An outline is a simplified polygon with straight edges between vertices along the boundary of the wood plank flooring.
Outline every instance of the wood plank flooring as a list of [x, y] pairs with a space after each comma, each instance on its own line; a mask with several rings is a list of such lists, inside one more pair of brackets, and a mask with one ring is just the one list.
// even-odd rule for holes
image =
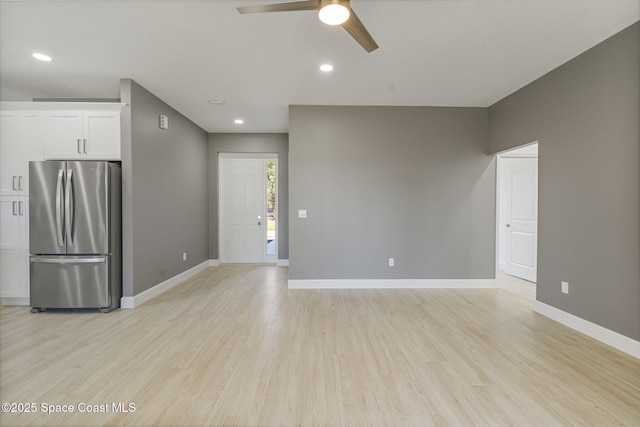
[[[192, 279], [133, 310], [118, 310], [108, 314], [47, 312], [32, 315], [26, 307], [0, 308], [0, 402], [36, 403], [36, 413], [0, 413], [0, 425], [118, 426], [430, 426], [507, 426], [589, 426], [640, 425], [640, 361], [579, 334], [533, 312], [532, 285], [502, 276], [503, 288], [480, 290], [287, 290], [287, 268], [268, 266], [227, 265], [206, 270]], [[43, 405], [72, 405], [74, 413], [42, 413]], [[115, 412], [118, 403], [135, 405], [135, 411]], [[109, 412], [79, 412], [87, 404]]]

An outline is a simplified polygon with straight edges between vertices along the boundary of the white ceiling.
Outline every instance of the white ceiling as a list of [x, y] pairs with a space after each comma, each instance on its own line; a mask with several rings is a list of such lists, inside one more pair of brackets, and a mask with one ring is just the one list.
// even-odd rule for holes
[[[368, 55], [342, 28], [323, 25], [313, 11], [240, 15], [235, 6], [279, 2], [259, 0], [91, 0], [69, 1], [0, 0], [0, 101], [24, 101], [36, 98], [119, 98], [119, 78], [132, 78], [209, 132], [288, 132], [288, 104], [330, 105], [489, 106], [640, 19], [640, 0], [351, 0], [351, 5], [381, 48]], [[53, 56], [53, 61], [45, 64], [30, 57], [37, 51]], [[322, 73], [317, 67], [327, 61], [336, 67], [331, 74]], [[226, 105], [214, 106], [207, 101], [224, 100]], [[234, 118], [244, 118], [245, 125], [234, 125]]]

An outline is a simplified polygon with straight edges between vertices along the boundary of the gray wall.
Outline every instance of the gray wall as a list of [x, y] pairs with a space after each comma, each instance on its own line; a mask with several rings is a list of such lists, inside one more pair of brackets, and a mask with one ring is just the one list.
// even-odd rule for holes
[[[535, 140], [539, 140], [539, 227], [537, 300], [637, 340], [640, 336], [640, 151], [639, 24], [635, 24], [522, 89], [490, 107], [490, 152], [496, 152]], [[570, 291], [568, 295], [561, 294], [561, 281], [569, 281]]]
[[[486, 279], [495, 277], [495, 159], [485, 154], [488, 135], [487, 108], [291, 106], [289, 111], [290, 187], [290, 279]], [[308, 209], [308, 219], [297, 219], [297, 209]], [[388, 267], [388, 257], [395, 257], [396, 267]]]
[[278, 153], [278, 162], [278, 244], [278, 259], [285, 260], [289, 258], [289, 223], [288, 208], [289, 204], [288, 167], [288, 134], [272, 134], [268, 133], [242, 134], [217, 133], [209, 135], [209, 210], [210, 214], [209, 227], [209, 258], [214, 259], [219, 259], [218, 234], [219, 230], [218, 215], [218, 153]]
[[[130, 79], [122, 79], [121, 84], [121, 100], [130, 105], [123, 110], [123, 256], [123, 296], [131, 296], [138, 294], [203, 262], [208, 259], [208, 194], [207, 133], [154, 95]], [[159, 128], [159, 114], [169, 116], [169, 130], [163, 130]], [[187, 252], [187, 261], [182, 260], [183, 252]]]

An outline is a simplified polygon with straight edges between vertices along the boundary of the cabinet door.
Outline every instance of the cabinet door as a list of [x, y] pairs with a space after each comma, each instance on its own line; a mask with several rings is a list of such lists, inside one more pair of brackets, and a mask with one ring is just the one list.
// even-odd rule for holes
[[2, 197], [0, 201], [0, 297], [7, 298], [19, 298], [28, 297], [28, 271], [27, 267], [28, 255], [26, 244], [26, 219], [28, 204], [24, 200]]
[[84, 139], [86, 140], [85, 155], [86, 159], [99, 160], [121, 160], [120, 139], [120, 112], [106, 111], [107, 112], [95, 111], [88, 111], [84, 113]]
[[78, 111], [68, 112], [51, 111], [46, 113], [45, 130], [46, 137], [45, 144], [45, 159], [78, 159], [82, 157], [83, 148], [83, 113]]
[[0, 114], [0, 196], [14, 196], [18, 194], [19, 176], [20, 176], [19, 165], [20, 154], [19, 149], [19, 125], [17, 112], [10, 112], [2, 111]]
[[29, 184], [28, 180], [29, 174], [29, 161], [40, 161], [44, 160], [44, 113], [36, 111], [32, 112], [19, 112], [21, 135], [20, 141], [21, 155], [21, 177], [18, 183], [21, 195], [28, 195], [29, 191]]

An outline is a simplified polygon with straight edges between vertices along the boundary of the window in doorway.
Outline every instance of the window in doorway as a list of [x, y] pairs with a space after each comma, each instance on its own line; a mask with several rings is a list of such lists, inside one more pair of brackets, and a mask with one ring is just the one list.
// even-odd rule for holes
[[276, 236], [277, 207], [276, 198], [276, 177], [277, 169], [275, 161], [268, 160], [266, 161], [267, 205], [267, 243], [266, 247], [268, 255], [274, 255], [277, 253]]

